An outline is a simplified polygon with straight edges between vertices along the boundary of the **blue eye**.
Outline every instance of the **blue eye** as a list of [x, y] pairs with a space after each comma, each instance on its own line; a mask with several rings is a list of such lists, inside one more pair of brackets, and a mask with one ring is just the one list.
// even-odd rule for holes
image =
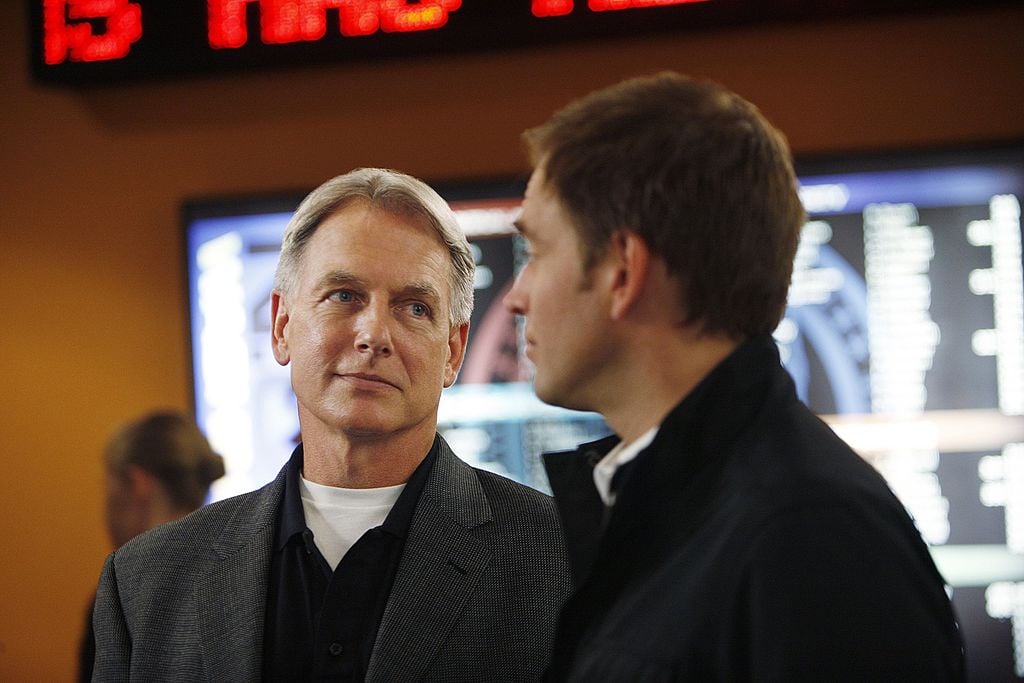
[[424, 317], [428, 316], [430, 312], [428, 307], [421, 303], [416, 302], [410, 305], [410, 310], [414, 316], [419, 317]]
[[354, 295], [351, 291], [345, 290], [340, 291], [336, 292], [332, 295], [336, 300], [343, 302], [352, 302], [354, 299]]

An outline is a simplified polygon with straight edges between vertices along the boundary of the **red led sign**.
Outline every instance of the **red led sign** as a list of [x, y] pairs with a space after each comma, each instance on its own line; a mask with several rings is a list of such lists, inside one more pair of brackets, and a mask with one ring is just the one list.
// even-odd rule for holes
[[[521, 47], [582, 39], [601, 40], [661, 32], [782, 20], [820, 19], [961, 6], [959, 0], [860, 0], [855, 3], [799, 0], [590, 0], [25, 0], [29, 7], [33, 75], [40, 81], [78, 85], [257, 67], [300, 65], [358, 59], [375, 59]], [[1002, 4], [996, 0], [975, 0], [975, 5]]]
[[[248, 42], [247, 14], [250, 4], [258, 9], [261, 43], [271, 45], [320, 40], [328, 34], [328, 10], [337, 10], [339, 34], [348, 37], [367, 36], [379, 31], [398, 33], [439, 29], [448, 22], [449, 14], [461, 8], [461, 0], [252, 0], [206, 0], [208, 46], [215, 49], [240, 48]], [[44, 21], [43, 26], [45, 63], [52, 65], [66, 61], [87, 62], [122, 59], [127, 56], [133, 44], [141, 38], [143, 26], [143, 12], [139, 3], [126, 0], [43, 0]], [[587, 6], [590, 11], [620, 10], [704, 2], [709, 0], [588, 0]], [[542, 18], [568, 15], [574, 11], [574, 0], [532, 0], [530, 10], [534, 17]], [[98, 32], [94, 27], [100, 22], [104, 28]]]
[[[44, 62], [51, 65], [61, 63], [68, 59], [73, 61], [88, 62], [119, 59], [127, 56], [133, 43], [139, 40], [142, 34], [142, 12], [140, 6], [127, 0], [43, 0]], [[102, 20], [105, 29], [95, 33], [91, 21]]]
[[[690, 4], [708, 0], [588, 0], [587, 7], [593, 11], [620, 10], [673, 5]], [[575, 8], [574, 0], [533, 0], [531, 10], [532, 14], [537, 17], [563, 16], [572, 12]]]
[[220, 49], [241, 47], [247, 43], [246, 11], [249, 4], [258, 6], [260, 21], [260, 40], [267, 45], [321, 40], [327, 33], [328, 19], [326, 10], [338, 10], [340, 34], [347, 37], [366, 36], [381, 30], [387, 32], [407, 32], [437, 29], [447, 24], [449, 14], [461, 6], [462, 0], [437, 0], [425, 2], [411, 2], [401, 0], [208, 0], [208, 39], [210, 47]]

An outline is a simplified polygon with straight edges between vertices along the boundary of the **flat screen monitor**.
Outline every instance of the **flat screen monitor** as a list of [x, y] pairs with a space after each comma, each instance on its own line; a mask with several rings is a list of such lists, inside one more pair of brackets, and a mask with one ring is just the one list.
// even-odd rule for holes
[[[195, 408], [200, 425], [229, 462], [228, 475], [214, 486], [214, 498], [253, 489], [273, 478], [300, 438], [288, 368], [278, 365], [270, 350], [270, 295], [283, 229], [301, 198], [297, 195], [273, 199], [200, 201], [186, 205], [186, 247], [189, 272]], [[464, 460], [544, 490], [547, 486], [537, 454], [544, 451], [568, 448], [609, 433], [600, 417], [544, 405], [532, 393], [528, 363], [519, 351], [517, 322], [501, 305], [522, 256], [512, 223], [517, 215], [523, 182], [502, 181], [438, 186], [449, 199], [469, 239], [476, 262], [475, 303], [466, 358], [455, 385], [443, 391], [439, 413], [439, 430]]]
[[[1024, 193], [1024, 144], [851, 155], [797, 160], [801, 196], [807, 210], [786, 313], [774, 336], [801, 398], [882, 473], [913, 516], [948, 582], [968, 645], [970, 674], [975, 681], [1024, 679], [1024, 322], [1020, 206]], [[184, 208], [195, 409], [198, 422], [227, 462], [228, 475], [213, 487], [214, 499], [252, 489], [272, 479], [298, 442], [299, 430], [288, 369], [278, 365], [271, 354], [269, 300], [281, 235], [302, 193], [284, 196], [189, 201]], [[469, 237], [477, 264], [476, 297], [466, 361], [456, 384], [442, 393], [438, 429], [464, 460], [547, 491], [539, 455], [604, 436], [610, 431], [599, 416], [547, 406], [534, 397], [517, 321], [501, 304], [523, 259], [522, 245], [513, 228], [525, 178], [437, 184]]]

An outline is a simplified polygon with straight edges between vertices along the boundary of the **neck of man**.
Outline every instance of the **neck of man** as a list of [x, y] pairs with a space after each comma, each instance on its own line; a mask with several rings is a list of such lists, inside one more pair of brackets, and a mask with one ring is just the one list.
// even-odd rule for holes
[[594, 408], [602, 414], [611, 428], [627, 443], [636, 439], [653, 427], [660, 425], [668, 414], [720, 363], [739, 345], [737, 341], [722, 335], [702, 335], [688, 327], [653, 325], [628, 333], [620, 360], [608, 375], [607, 390], [602, 392], [603, 402]]
[[185, 516], [191, 511], [191, 509], [175, 506], [168, 502], [150, 511], [150, 515], [149, 526], [151, 527], [170, 522]]
[[303, 456], [303, 476], [309, 481], [323, 485], [344, 488], [377, 488], [401, 484], [406, 482], [432, 447], [437, 424], [432, 421], [398, 433], [379, 435], [352, 434], [302, 427]]
[[132, 525], [113, 539], [115, 547], [122, 545], [136, 535], [152, 528], [179, 519], [193, 510], [187, 507], [181, 507], [173, 504], [170, 497], [154, 477], [154, 485], [149, 495], [142, 497], [136, 497], [133, 504]]

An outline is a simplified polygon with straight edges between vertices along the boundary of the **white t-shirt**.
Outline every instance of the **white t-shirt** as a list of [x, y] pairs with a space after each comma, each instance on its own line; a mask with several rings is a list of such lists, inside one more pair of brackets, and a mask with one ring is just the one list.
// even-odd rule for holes
[[366, 531], [381, 525], [407, 484], [386, 487], [365, 489], [350, 489], [327, 486], [311, 482], [300, 476], [300, 493], [307, 527], [312, 531], [315, 544], [332, 569], [336, 568], [344, 556]]

